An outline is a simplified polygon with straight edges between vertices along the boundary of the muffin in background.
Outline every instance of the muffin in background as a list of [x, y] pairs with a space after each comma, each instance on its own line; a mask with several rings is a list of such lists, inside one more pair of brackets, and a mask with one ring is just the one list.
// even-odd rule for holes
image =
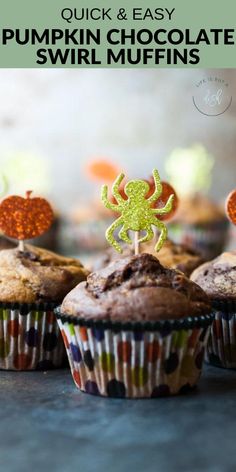
[[99, 271], [90, 274], [86, 282], [82, 282], [65, 297], [61, 307], [55, 310], [67, 352], [73, 378], [78, 388], [87, 393], [111, 397], [145, 398], [164, 396], [185, 392], [195, 386], [201, 373], [202, 361], [211, 321], [209, 300], [202, 289], [192, 282], [181, 272], [163, 267], [157, 259], [148, 253], [117, 260]]
[[0, 232], [0, 250], [5, 249], [15, 248], [17, 245], [17, 243], [13, 240], [9, 239], [2, 234]]
[[87, 205], [80, 205], [71, 212], [62, 222], [61, 227], [60, 246], [63, 251], [73, 253], [86, 251], [84, 252], [92, 253], [107, 248], [108, 245], [104, 237], [104, 234], [107, 228], [113, 221], [111, 212], [103, 207], [97, 200], [95, 200]]
[[214, 318], [206, 351], [206, 360], [210, 363], [214, 365], [226, 368], [236, 368], [236, 252], [225, 252], [215, 259], [202, 265], [193, 272], [191, 279], [205, 290], [211, 300], [212, 306], [212, 311]]
[[65, 353], [63, 343], [53, 311], [56, 305], [60, 303], [65, 295], [75, 286], [87, 277], [87, 272], [77, 260], [63, 257], [49, 251], [29, 245], [25, 245], [24, 251], [20, 251], [18, 247], [0, 251], [0, 369], [15, 370], [47, 369], [61, 366], [65, 358]]
[[[86, 162], [83, 168], [85, 181], [90, 182], [90, 188], [89, 195], [84, 202], [81, 202], [75, 206], [70, 213], [64, 220], [62, 227], [62, 239], [61, 237], [62, 247], [74, 253], [84, 251], [90, 253], [98, 251], [107, 248], [107, 243], [104, 237], [104, 234], [107, 228], [112, 222], [113, 213], [109, 210], [105, 209], [101, 202], [99, 197], [101, 184], [107, 183], [112, 183], [121, 171], [120, 166], [110, 158], [105, 156], [91, 156]], [[92, 189], [91, 182], [93, 183]]]
[[185, 244], [199, 252], [205, 260], [209, 260], [220, 254], [224, 249], [228, 239], [228, 231], [229, 223], [223, 211], [225, 210], [205, 196], [200, 194], [196, 194], [193, 196], [182, 197], [179, 202], [179, 206], [175, 216], [168, 226], [170, 238], [175, 242], [181, 244]]
[[[198, 252], [184, 245], [176, 244], [170, 240], [166, 240], [165, 243], [157, 255], [152, 243], [144, 243], [140, 245], [140, 252], [151, 254], [157, 258], [163, 266], [179, 270], [188, 276], [200, 265], [205, 261], [203, 259]], [[92, 264], [91, 271], [99, 270], [105, 267], [112, 262], [118, 259], [125, 258], [133, 255], [133, 248], [129, 246], [124, 245], [122, 254], [118, 254], [113, 248], [109, 248], [96, 256]]]

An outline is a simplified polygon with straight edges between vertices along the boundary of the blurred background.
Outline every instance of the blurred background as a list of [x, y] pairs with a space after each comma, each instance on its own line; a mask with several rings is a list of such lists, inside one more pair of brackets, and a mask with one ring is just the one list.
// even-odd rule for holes
[[[7, 176], [10, 183], [10, 193], [21, 193], [29, 188], [49, 197], [60, 217], [67, 219], [79, 212], [82, 207], [99, 198], [101, 182], [90, 177], [85, 167], [92, 160], [107, 159], [126, 172], [129, 177], [137, 177], [148, 178], [153, 167], [157, 167], [163, 179], [168, 179], [166, 162], [176, 148], [191, 148], [196, 145], [201, 145], [214, 160], [211, 171], [211, 182], [201, 189], [217, 202], [222, 202], [228, 193], [236, 186], [235, 163], [236, 137], [236, 102], [233, 98], [230, 108], [224, 113], [218, 116], [207, 116], [199, 112], [194, 106], [192, 98], [200, 81], [207, 76], [218, 77], [228, 82], [230, 90], [236, 90], [236, 70], [166, 69], [127, 70], [109, 69], [88, 70], [50, 69], [46, 70], [16, 69], [7, 69], [0, 72], [0, 130], [1, 134], [0, 147], [1, 171]], [[187, 178], [184, 165], [179, 170], [183, 175], [183, 185]]]

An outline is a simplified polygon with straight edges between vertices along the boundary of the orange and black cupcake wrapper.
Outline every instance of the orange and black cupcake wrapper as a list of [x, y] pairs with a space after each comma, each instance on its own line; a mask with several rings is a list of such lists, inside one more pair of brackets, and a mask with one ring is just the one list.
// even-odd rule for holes
[[112, 397], [147, 398], [171, 395], [187, 391], [195, 386], [201, 373], [204, 351], [208, 336], [210, 324], [212, 320], [211, 316], [196, 318], [190, 318], [180, 321], [149, 323], [144, 324], [132, 323], [93, 322], [61, 314], [58, 308], [56, 314], [67, 352], [73, 378], [77, 387], [85, 392], [97, 395]]
[[54, 312], [55, 304], [47, 303], [39, 304], [0, 303], [0, 369], [9, 370], [46, 370], [61, 367], [65, 361], [65, 351], [62, 338], [56, 320]]

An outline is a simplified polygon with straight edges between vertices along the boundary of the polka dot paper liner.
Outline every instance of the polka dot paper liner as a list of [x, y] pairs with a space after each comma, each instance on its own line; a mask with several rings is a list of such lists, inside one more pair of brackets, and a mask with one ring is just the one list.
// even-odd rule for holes
[[34, 304], [6, 304], [0, 303], [0, 369], [9, 370], [46, 370], [61, 367], [65, 361], [65, 351], [63, 342], [53, 310], [56, 304], [32, 305]]
[[195, 224], [195, 225], [180, 224], [173, 222], [169, 223], [168, 228], [168, 233], [170, 238], [175, 242], [179, 244], [184, 244], [198, 251], [207, 260], [213, 259], [219, 255], [223, 250], [227, 242], [229, 234], [228, 233], [229, 223], [225, 218], [225, 221], [220, 222], [210, 223], [199, 225]]
[[212, 321], [212, 316], [200, 317], [200, 321], [196, 319], [192, 320], [188, 318], [186, 323], [173, 321], [169, 323], [161, 322], [154, 324], [148, 329], [140, 329], [140, 324], [131, 329], [129, 327], [131, 323], [123, 325], [123, 329], [119, 328], [117, 324], [96, 322], [82, 320], [78, 318], [61, 314], [58, 308], [56, 314], [66, 349], [74, 382], [79, 389], [90, 394], [112, 397], [143, 398], [161, 397], [185, 392], [195, 387], [200, 376], [205, 348], [209, 332], [209, 326]]
[[214, 319], [211, 327], [206, 352], [206, 361], [209, 363], [219, 367], [236, 369], [236, 300], [213, 300], [214, 312], [213, 311]]

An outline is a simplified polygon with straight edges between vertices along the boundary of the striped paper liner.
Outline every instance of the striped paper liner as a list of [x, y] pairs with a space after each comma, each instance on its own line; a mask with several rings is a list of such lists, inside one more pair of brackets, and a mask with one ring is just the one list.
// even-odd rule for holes
[[211, 329], [206, 351], [206, 361], [209, 363], [220, 367], [236, 369], [236, 300], [213, 300], [214, 312], [213, 310], [214, 320]]
[[8, 304], [0, 303], [0, 369], [9, 370], [46, 370], [61, 367], [65, 362], [65, 351], [63, 341], [56, 320], [54, 312], [55, 304]]
[[142, 328], [139, 323], [135, 324], [129, 323], [125, 324], [94, 322], [64, 315], [57, 308], [56, 313], [59, 325], [65, 345], [73, 378], [77, 387], [85, 392], [97, 395], [112, 397], [147, 398], [172, 395], [184, 392], [195, 387], [200, 376], [205, 348], [209, 332], [209, 326], [212, 320], [211, 316], [207, 315], [201, 319], [191, 318], [177, 322], [158, 322]]

